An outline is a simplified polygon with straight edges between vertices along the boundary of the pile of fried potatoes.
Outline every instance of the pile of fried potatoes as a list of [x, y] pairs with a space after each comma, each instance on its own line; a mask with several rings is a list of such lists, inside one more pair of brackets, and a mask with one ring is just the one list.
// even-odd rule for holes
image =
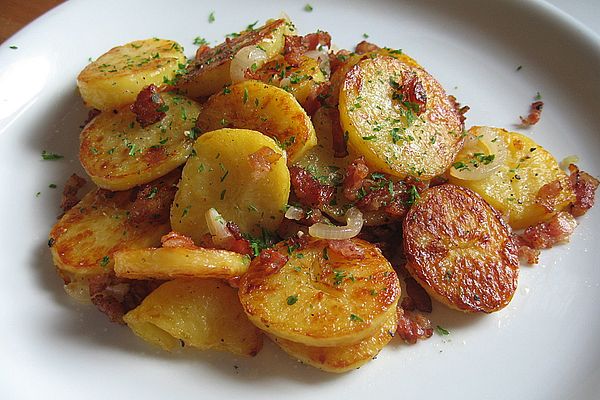
[[[84, 104], [100, 112], [84, 126], [80, 136], [80, 160], [95, 187], [51, 229], [49, 243], [55, 264], [69, 294], [82, 301], [98, 302], [98, 290], [93, 288], [98, 276], [109, 276], [121, 282], [112, 298], [122, 302], [132, 281], [153, 281], [157, 287], [124, 312], [121, 321], [143, 339], [168, 351], [184, 346], [253, 356], [261, 350], [264, 334], [295, 359], [327, 371], [341, 372], [357, 368], [375, 357], [392, 339], [397, 328], [401, 290], [398, 272], [375, 244], [357, 237], [363, 226], [402, 224], [403, 231], [391, 245], [404, 249], [407, 271], [436, 300], [459, 311], [491, 313], [508, 305], [517, 287], [519, 260], [510, 232], [548, 219], [573, 202], [575, 195], [553, 156], [527, 136], [497, 128], [475, 126], [465, 132], [463, 116], [441, 86], [420, 64], [398, 50], [374, 47], [361, 53], [337, 52], [321, 45], [292, 62], [286, 56], [297, 30], [287, 19], [276, 19], [258, 28], [251, 27], [216, 47], [201, 46], [194, 59], [187, 60], [179, 43], [157, 38], [136, 41], [113, 48], [86, 67], [76, 79]], [[353, 161], [359, 158], [391, 188], [398, 182], [423, 182], [425, 189], [411, 198], [405, 218], [396, 221], [362, 210], [343, 196], [343, 184]], [[289, 168], [302, 167], [321, 183], [336, 187], [333, 201], [317, 205], [325, 218], [303, 234], [284, 237], [274, 243], [259, 240], [290, 222], [286, 215], [293, 194]], [[158, 89], [151, 95], [161, 119], [142, 124], [132, 107], [140, 92], [151, 85]], [[217, 245], [232, 221], [242, 237], [259, 246], [248, 255]], [[552, 207], [541, 207], [535, 196], [544, 185], [558, 180], [562, 185]], [[160, 212], [139, 211], [146, 204], [159, 204]], [[330, 242], [340, 240], [353, 251], [344, 252]], [[442, 176], [447, 184], [428, 184]], [[336, 150], [341, 136], [345, 153]], [[345, 235], [328, 237], [330, 229]]]

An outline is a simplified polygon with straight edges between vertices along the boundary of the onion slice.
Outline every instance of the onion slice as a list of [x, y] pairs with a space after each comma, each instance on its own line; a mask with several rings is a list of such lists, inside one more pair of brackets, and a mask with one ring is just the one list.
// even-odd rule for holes
[[328, 78], [331, 72], [330, 64], [328, 52], [324, 50], [310, 50], [312, 51], [307, 51], [304, 55], [307, 57], [317, 60], [319, 62], [319, 66], [321, 70]]
[[293, 220], [301, 220], [304, 216], [304, 210], [301, 208], [295, 207], [290, 205], [285, 214], [285, 218]]
[[225, 219], [220, 215], [216, 209], [211, 208], [205, 212], [205, 217], [209, 231], [212, 237], [215, 244], [219, 244], [223, 242], [228, 239], [233, 237], [231, 233], [227, 227]]
[[233, 84], [247, 80], [246, 79], [245, 74], [249, 69], [255, 70], [261, 67], [267, 61], [267, 55], [266, 51], [254, 45], [244, 47], [238, 51], [232, 60], [230, 66], [230, 76]]
[[505, 164], [508, 154], [507, 146], [499, 132], [500, 130], [489, 127], [473, 127], [469, 131], [464, 147], [450, 169], [450, 174], [456, 178], [464, 180], [480, 180], [492, 174]]
[[323, 239], [336, 240], [343, 240], [353, 238], [359, 234], [363, 226], [363, 215], [357, 208], [353, 207], [346, 212], [346, 226], [339, 226], [317, 223], [309, 227], [309, 234], [314, 237]]

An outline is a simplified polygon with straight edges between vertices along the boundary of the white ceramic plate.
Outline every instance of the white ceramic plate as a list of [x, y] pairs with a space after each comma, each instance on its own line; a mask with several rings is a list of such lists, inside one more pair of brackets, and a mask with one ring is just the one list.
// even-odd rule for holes
[[[559, 159], [571, 154], [580, 155], [582, 168], [597, 176], [600, 172], [600, 114], [597, 109], [600, 92], [600, 40], [551, 7], [537, 1], [311, 1], [314, 12], [303, 11], [305, 2], [221, 1], [214, 5], [203, 1], [74, 1], [56, 8], [0, 47], [0, 150], [2, 278], [0, 285], [0, 344], [0, 399], [55, 398], [66, 399], [153, 398], [336, 398], [353, 399], [369, 397], [422, 398], [593, 399], [600, 388], [600, 315], [596, 309], [600, 302], [600, 245], [600, 206], [584, 216], [570, 244], [544, 252], [539, 267], [523, 267], [517, 296], [505, 310], [490, 316], [470, 316], [448, 311], [438, 304], [432, 319], [451, 333], [411, 346], [398, 343], [388, 346], [375, 361], [357, 371], [337, 377], [298, 364], [270, 344], [254, 359], [239, 359], [225, 353], [191, 352], [170, 355], [151, 348], [123, 327], [111, 324], [96, 310], [77, 305], [67, 297], [54, 270], [46, 244], [47, 234], [57, 215], [61, 187], [69, 173], [81, 171], [77, 158], [78, 128], [87, 115], [76, 92], [75, 76], [89, 61], [115, 45], [152, 36], [176, 39], [193, 53], [193, 37], [202, 36], [214, 43], [254, 22], [288, 12], [302, 33], [321, 28], [330, 32], [339, 47], [352, 47], [366, 32], [374, 43], [401, 48], [421, 62], [460, 101], [471, 106], [467, 125], [486, 124], [513, 129], [538, 91], [546, 103], [541, 122], [528, 132]], [[63, 161], [41, 161], [42, 149], [64, 154]], [[216, 22], [208, 24], [209, 12], [215, 11]]]

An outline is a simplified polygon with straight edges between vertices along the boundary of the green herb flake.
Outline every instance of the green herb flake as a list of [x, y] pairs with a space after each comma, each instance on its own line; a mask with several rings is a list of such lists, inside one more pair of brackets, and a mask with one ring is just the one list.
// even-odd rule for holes
[[211, 12], [210, 13], [208, 17], [208, 22], [211, 23], [215, 22], [215, 12], [213, 11]]
[[195, 37], [193, 43], [195, 45], [208, 45], [208, 41], [205, 39], [201, 37]]
[[362, 137], [363, 140], [368, 141], [376, 140], [377, 138], [377, 136], [375, 135], [369, 135], [371, 136], [366, 136]]
[[349, 317], [351, 321], [358, 322], [364, 322], [364, 320], [360, 317], [354, 314], [350, 314], [350, 317]]
[[307, 3], [304, 7], [304, 11], [308, 12], [312, 12], [313, 11], [313, 7], [309, 4]]
[[155, 197], [158, 192], [158, 188], [153, 186], [149, 193], [146, 197], [147, 199], [151, 199]]
[[324, 247], [322, 253], [323, 259], [328, 260], [329, 260], [328, 248], [326, 247]]
[[243, 101], [244, 104], [246, 104], [248, 100], [248, 89], [246, 88], [244, 88]]
[[223, 200], [224, 200], [226, 192], [226, 189], [224, 189], [220, 194], [220, 199]]
[[50, 185], [49, 183], [49, 188], [55, 189], [56, 187], [57, 189], [57, 185], [52, 183]]
[[10, 47], [9, 45], [9, 48], [15, 50], [19, 48], [15, 45], [11, 45]]
[[367, 33], [363, 33], [362, 36], [362, 37], [366, 39], [370, 37], [369, 36]]
[[287, 298], [287, 305], [291, 305], [295, 304], [298, 300], [298, 295], [292, 295]]
[[42, 159], [45, 160], [56, 160], [64, 158], [64, 156], [54, 153], [48, 152], [45, 150], [43, 150], [41, 154]]
[[444, 328], [439, 325], [437, 325], [436, 328], [436, 332], [440, 335], [444, 336], [449, 335], [450, 332]]
[[110, 257], [107, 255], [106, 255], [99, 261], [99, 265], [102, 267], [106, 267], [108, 264], [110, 260]]

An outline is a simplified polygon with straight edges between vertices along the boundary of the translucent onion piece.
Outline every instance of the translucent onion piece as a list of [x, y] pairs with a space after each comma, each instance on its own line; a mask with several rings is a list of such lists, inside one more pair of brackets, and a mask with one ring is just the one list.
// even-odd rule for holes
[[228, 228], [227, 230], [226, 222], [216, 209], [211, 208], [205, 212], [205, 217], [210, 234], [213, 236], [213, 241], [217, 244], [233, 236], [232, 235]]
[[329, 77], [331, 72], [329, 57], [327, 51], [323, 50], [310, 50], [312, 51], [307, 51], [304, 55], [308, 57], [316, 60], [319, 62], [319, 66], [321, 70], [326, 77]]
[[233, 84], [246, 80], [245, 73], [250, 69], [255, 70], [261, 67], [267, 59], [267, 55], [265, 51], [256, 46], [246, 46], [238, 51], [232, 60], [230, 66], [230, 76]]
[[293, 220], [300, 220], [304, 217], [304, 213], [303, 209], [297, 207], [291, 206], [290, 205], [285, 214], [285, 218]]
[[78, 302], [84, 304], [92, 304], [89, 291], [89, 283], [86, 281], [75, 280], [65, 285], [64, 288], [68, 295], [70, 296]]
[[[463, 149], [456, 161], [462, 163], [459, 168], [455, 162], [450, 169], [450, 174], [458, 179], [467, 180], [479, 180], [488, 176], [498, 170], [501, 166], [505, 164], [508, 153], [507, 146], [501, 136], [497, 134], [493, 128], [485, 127], [471, 128]], [[493, 155], [494, 159], [486, 163], [477, 159], [473, 154], [482, 153], [484, 157]], [[464, 159], [460, 156], [466, 154], [471, 158]], [[481, 151], [482, 147], [487, 149], [487, 151]]]
[[577, 164], [579, 161], [579, 157], [576, 155], [571, 155], [566, 157], [560, 162], [560, 164], [559, 165], [561, 169], [566, 170], [568, 170], [569, 165], [572, 164]]
[[346, 226], [337, 226], [320, 223], [315, 224], [309, 227], [309, 234], [314, 237], [323, 239], [338, 240], [350, 239], [358, 235], [363, 227], [363, 215], [358, 209], [353, 207], [346, 212]]

